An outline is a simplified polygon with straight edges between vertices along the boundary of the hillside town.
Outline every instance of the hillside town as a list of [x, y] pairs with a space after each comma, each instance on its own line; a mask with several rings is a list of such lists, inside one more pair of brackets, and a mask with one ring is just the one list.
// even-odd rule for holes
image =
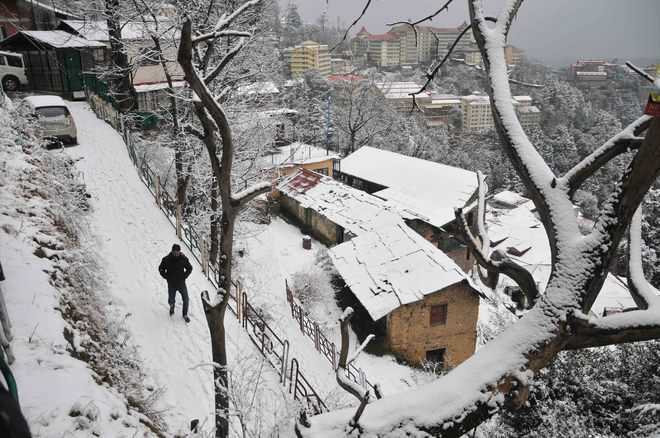
[[[508, 38], [522, 2], [506, 0], [496, 18], [485, 15], [478, 0], [455, 0], [415, 22], [403, 8], [385, 30], [366, 19], [371, 2], [345, 20], [324, 10], [313, 20], [303, 15], [301, 3], [263, 0], [177, 2], [159, 1], [7, 0], [0, 7], [0, 305], [0, 436], [15, 438], [65, 436], [250, 437], [435, 436], [443, 437], [656, 436], [660, 431], [659, 369], [660, 205], [660, 52], [630, 61], [613, 50], [607, 59], [586, 54], [568, 65], [548, 65], [517, 36]], [[464, 10], [459, 20], [443, 16], [449, 7]]]

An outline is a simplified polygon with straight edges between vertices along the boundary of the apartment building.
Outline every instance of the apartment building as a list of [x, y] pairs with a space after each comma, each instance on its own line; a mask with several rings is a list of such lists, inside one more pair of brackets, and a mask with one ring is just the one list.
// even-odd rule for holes
[[[393, 26], [386, 34], [370, 34], [364, 26], [351, 41], [351, 47], [355, 62], [363, 60], [379, 66], [412, 65], [431, 62], [446, 51], [449, 45], [453, 43], [467, 24], [464, 23], [455, 28], [440, 28], [429, 26], [416, 26], [416, 32], [408, 25], [404, 24]], [[457, 46], [458, 51], [474, 45], [474, 40], [471, 34], [466, 34]], [[398, 55], [394, 54], [398, 49]]]
[[303, 75], [305, 71], [314, 70], [318, 71], [321, 75], [326, 76], [331, 75], [331, 66], [330, 57], [327, 45], [323, 45], [316, 42], [308, 40], [297, 46], [288, 48], [284, 50], [285, 59], [288, 63], [292, 78], [297, 78]]
[[[467, 132], [478, 133], [482, 133], [494, 129], [494, 122], [491, 111], [489, 95], [477, 94], [460, 97], [463, 120], [463, 130]], [[529, 96], [513, 96], [513, 103], [522, 126], [524, 130], [536, 125], [540, 122], [541, 114], [540, 110], [532, 104], [532, 98]]]
[[375, 35], [370, 35], [367, 37], [368, 45], [367, 59], [369, 63], [382, 67], [388, 67], [400, 65], [400, 41], [394, 34], [386, 33], [385, 34]]
[[519, 65], [524, 57], [524, 51], [521, 49], [511, 45], [507, 45], [505, 48], [505, 58], [507, 65]]

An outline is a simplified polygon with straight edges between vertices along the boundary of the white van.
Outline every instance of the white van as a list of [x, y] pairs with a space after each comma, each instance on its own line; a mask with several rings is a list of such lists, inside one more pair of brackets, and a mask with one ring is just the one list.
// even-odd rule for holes
[[67, 103], [60, 96], [43, 95], [38, 96], [30, 96], [24, 99], [24, 104], [30, 113], [36, 116], [39, 127], [39, 135], [43, 138], [54, 138], [64, 143], [73, 145], [77, 144], [77, 129]]
[[27, 77], [25, 72], [25, 68], [22, 55], [17, 53], [0, 51], [0, 80], [5, 91], [13, 92], [18, 90], [21, 85], [27, 85], [28, 83]]

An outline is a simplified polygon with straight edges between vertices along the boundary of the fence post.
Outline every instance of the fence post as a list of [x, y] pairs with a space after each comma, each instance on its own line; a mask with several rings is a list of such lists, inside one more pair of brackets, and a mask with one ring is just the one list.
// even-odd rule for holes
[[319, 344], [319, 327], [317, 322], [314, 322], [314, 327], [315, 331], [314, 336], [315, 347], [317, 351], [320, 351]]
[[304, 318], [301, 306], [297, 306], [298, 308], [298, 312], [300, 329], [304, 336], [304, 325], [303, 318]]
[[176, 219], [176, 234], [179, 239], [181, 239], [182, 235], [181, 230], [182, 225], [181, 216], [181, 207], [177, 202], [175, 210], [177, 212], [175, 213]]
[[336, 354], [336, 348], [334, 342], [331, 345], [332, 348], [331, 349], [332, 364], [333, 370], [334, 372], [337, 368], [336, 361], [337, 361]]
[[202, 271], [204, 275], [208, 278], [208, 256], [209, 258], [207, 243], [205, 242], [207, 241], [202, 239], [200, 244], [201, 248], [200, 247], [201, 253], [201, 257]]
[[159, 208], [161, 208], [161, 189], [160, 176], [156, 174], [155, 194], [156, 202]]

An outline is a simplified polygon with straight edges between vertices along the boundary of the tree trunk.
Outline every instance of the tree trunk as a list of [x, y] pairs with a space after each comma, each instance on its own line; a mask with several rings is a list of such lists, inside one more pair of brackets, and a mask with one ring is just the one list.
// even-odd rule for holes
[[127, 55], [123, 43], [121, 32], [121, 26], [119, 9], [120, 5], [119, 0], [106, 0], [105, 5], [106, 9], [108, 33], [110, 41], [111, 55], [112, 62], [111, 71], [111, 79], [110, 81], [112, 96], [118, 104], [120, 112], [126, 112], [133, 107], [133, 102], [131, 90], [131, 81], [129, 75], [130, 69]]
[[220, 227], [220, 216], [218, 212], [219, 208], [217, 183], [215, 177], [212, 182], [211, 195], [211, 206], [212, 214], [210, 224], [210, 236], [211, 242], [209, 254], [209, 260], [211, 265], [215, 265], [218, 260], [219, 247], [218, 243], [218, 234]]

